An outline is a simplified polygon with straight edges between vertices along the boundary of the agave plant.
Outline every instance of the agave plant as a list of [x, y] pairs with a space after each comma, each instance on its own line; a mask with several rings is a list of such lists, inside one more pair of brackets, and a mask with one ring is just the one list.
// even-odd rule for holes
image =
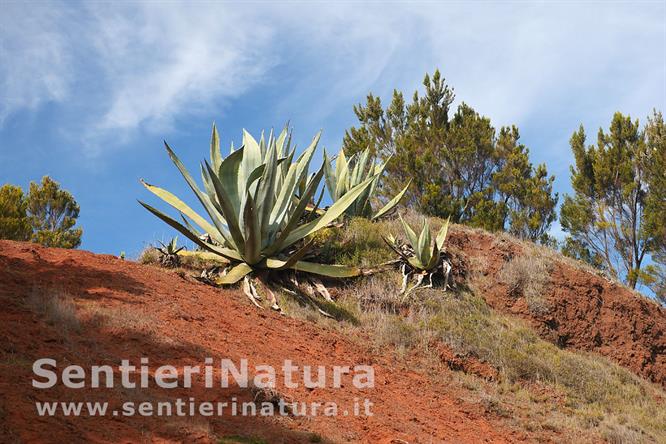
[[156, 247], [156, 249], [160, 255], [159, 259], [160, 263], [163, 267], [170, 268], [174, 268], [180, 266], [180, 258], [178, 254], [185, 248], [183, 247], [177, 247], [177, 236], [172, 238], [169, 243], [165, 244], [160, 241], [158, 241], [161, 247]]
[[345, 215], [349, 217], [357, 216], [369, 218], [375, 220], [389, 213], [400, 201], [410, 185], [411, 181], [392, 199], [378, 211], [374, 212], [371, 206], [371, 200], [374, 196], [379, 179], [386, 167], [388, 161], [381, 164], [375, 164], [370, 157], [370, 150], [366, 148], [363, 152], [354, 154], [348, 161], [343, 149], [339, 152], [335, 161], [335, 170], [331, 165], [331, 161], [324, 150], [324, 169], [326, 186], [333, 201], [337, 201], [355, 186], [373, 176], [374, 178], [371, 184], [346, 211]]
[[[444, 290], [447, 287], [451, 266], [442, 255], [448, 231], [449, 219], [445, 221], [433, 242], [429, 221], [425, 219], [419, 235], [400, 217], [407, 240], [407, 244], [397, 241], [391, 234], [383, 239], [400, 257], [401, 268], [403, 279], [400, 294], [404, 294], [406, 298], [411, 292], [420, 287], [429, 288], [433, 286], [433, 275], [440, 272], [444, 279]], [[407, 290], [408, 282], [411, 276], [414, 280], [414, 285]], [[427, 285], [422, 285], [426, 275], [429, 281]]]
[[[312, 243], [304, 239], [339, 218], [374, 181], [373, 175], [352, 188], [325, 211], [315, 211], [313, 220], [303, 221], [307, 206], [311, 204], [324, 174], [324, 164], [313, 175], [308, 175], [309, 167], [320, 137], [316, 135], [302, 154], [292, 163], [296, 150], [290, 147], [286, 129], [276, 138], [271, 134], [267, 142], [262, 138], [258, 143], [249, 133], [244, 132], [243, 145], [222, 159], [219, 147], [219, 137], [214, 127], [211, 145], [211, 162], [204, 161], [200, 169], [205, 190], [201, 190], [169, 145], [165, 142], [166, 151], [207, 213], [209, 220], [201, 216], [180, 199], [168, 191], [142, 181], [146, 188], [180, 212], [184, 224], [144, 202], [140, 202], [145, 208], [181, 233], [204, 250], [226, 259], [230, 265], [224, 274], [216, 278], [215, 283], [219, 285], [233, 284], [243, 280], [243, 289], [256, 306], [261, 298], [255, 286], [255, 278], [266, 288], [272, 308], [280, 309], [276, 298], [270, 287], [288, 270], [335, 278], [353, 277], [362, 273], [358, 267], [313, 263], [302, 260]], [[323, 296], [328, 298], [328, 292], [319, 291]], [[299, 282], [291, 278], [282, 281]]]

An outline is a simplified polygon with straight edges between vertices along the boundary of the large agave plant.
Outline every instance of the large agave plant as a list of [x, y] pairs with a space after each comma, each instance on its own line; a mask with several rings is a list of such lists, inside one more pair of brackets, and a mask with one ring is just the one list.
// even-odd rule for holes
[[[446, 220], [433, 241], [429, 221], [425, 219], [419, 234], [400, 217], [404, 232], [408, 243], [401, 243], [392, 236], [384, 237], [384, 241], [400, 256], [403, 279], [400, 294], [407, 296], [418, 287], [429, 288], [433, 286], [433, 275], [440, 272], [444, 279], [444, 290], [447, 287], [451, 266], [442, 256], [448, 231], [449, 219]], [[414, 280], [414, 285], [407, 291], [408, 281], [411, 276]], [[428, 284], [422, 285], [426, 276], [429, 280]]]
[[[272, 308], [279, 308], [274, 294], [270, 289], [270, 278], [289, 270], [336, 278], [358, 276], [362, 271], [355, 267], [314, 263], [301, 260], [308, 251], [312, 242], [304, 242], [307, 237], [340, 217], [373, 182], [374, 175], [357, 184], [325, 211], [311, 212], [312, 220], [306, 219], [306, 208], [314, 198], [324, 174], [324, 164], [313, 175], [308, 175], [310, 163], [321, 135], [316, 135], [305, 151], [293, 162], [295, 150], [291, 148], [286, 129], [276, 138], [271, 134], [266, 142], [263, 137], [258, 143], [249, 133], [244, 132], [243, 145], [223, 159], [219, 147], [219, 137], [214, 127], [211, 145], [211, 162], [204, 161], [201, 167], [203, 192], [171, 148], [164, 142], [168, 154], [208, 214], [207, 220], [180, 199], [168, 191], [142, 181], [146, 188], [177, 210], [183, 219], [182, 223], [144, 202], [140, 202], [145, 208], [184, 235], [202, 249], [226, 259], [231, 264], [224, 274], [214, 280], [217, 285], [233, 284], [242, 280], [245, 292], [257, 306], [260, 298], [253, 279], [257, 278], [268, 291]], [[327, 293], [315, 282], [314, 286], [327, 298]]]
[[331, 165], [331, 161], [324, 150], [324, 169], [326, 186], [333, 201], [336, 202], [357, 185], [373, 177], [372, 184], [361, 193], [354, 203], [346, 210], [345, 215], [349, 217], [357, 216], [369, 218], [374, 220], [387, 214], [397, 205], [404, 195], [412, 181], [399, 193], [378, 211], [374, 212], [371, 206], [371, 200], [374, 196], [379, 179], [385, 168], [388, 161], [381, 164], [375, 164], [370, 157], [370, 150], [366, 149], [362, 153], [357, 153], [347, 160], [344, 150], [340, 150], [335, 161], [335, 169]]

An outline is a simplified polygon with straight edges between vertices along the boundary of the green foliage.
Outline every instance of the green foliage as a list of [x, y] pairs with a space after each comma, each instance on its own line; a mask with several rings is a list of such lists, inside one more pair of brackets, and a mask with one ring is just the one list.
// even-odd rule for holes
[[442, 252], [448, 231], [449, 220], [447, 219], [438, 233], [435, 239], [432, 239], [430, 225], [427, 217], [424, 221], [421, 230], [417, 236], [415, 230], [400, 217], [408, 244], [406, 249], [399, 246], [396, 240], [391, 236], [386, 238], [387, 244], [392, 247], [397, 254], [413, 269], [420, 272], [431, 272], [440, 265], [441, 252]]
[[27, 202], [27, 213], [31, 220], [33, 231], [32, 240], [46, 246], [64, 248], [75, 248], [80, 245], [83, 229], [74, 227], [79, 214], [79, 206], [72, 195], [67, 191], [61, 190], [59, 184], [47, 176], [43, 176], [41, 185], [31, 181]]
[[657, 299], [666, 306], [666, 253], [660, 252], [653, 255], [653, 259], [655, 263], [646, 267], [646, 272], [649, 276], [647, 283], [654, 292]]
[[[372, 183], [374, 176], [367, 179], [352, 188], [327, 210], [310, 212], [314, 220], [306, 220], [306, 211], [317, 191], [324, 173], [323, 163], [315, 174], [308, 176], [309, 166], [319, 140], [319, 133], [315, 136], [308, 148], [292, 163], [295, 153], [290, 147], [286, 127], [276, 139], [271, 132], [267, 142], [262, 137], [259, 143], [249, 133], [244, 132], [242, 146], [223, 159], [219, 150], [219, 138], [214, 126], [211, 144], [211, 163], [205, 161], [201, 169], [205, 192], [201, 191], [171, 148], [165, 144], [167, 152], [205, 209], [212, 223], [203, 218], [181, 200], [169, 192], [144, 182], [146, 188], [164, 200], [181, 213], [185, 225], [147, 204], [140, 202], [144, 207], [204, 249], [225, 258], [235, 265], [229, 272], [216, 281], [220, 284], [229, 284], [237, 282], [256, 270], [283, 270], [288, 269], [334, 277], [346, 277], [361, 274], [358, 268], [312, 263], [301, 260], [311, 246], [310, 242], [303, 244], [303, 240], [340, 217]], [[202, 239], [188, 219], [210, 236], [211, 242]]]
[[377, 212], [372, 209], [371, 200], [375, 199], [375, 194], [379, 180], [386, 166], [386, 162], [379, 164], [375, 164], [370, 156], [370, 149], [368, 148], [361, 152], [354, 154], [348, 161], [343, 149], [337, 155], [335, 170], [331, 166], [331, 162], [324, 150], [324, 163], [325, 183], [333, 202], [336, 202], [350, 190], [370, 177], [374, 177], [371, 184], [345, 212], [345, 216], [350, 217], [360, 216], [375, 220], [385, 215], [395, 208], [406, 192], [411, 182], [410, 180], [406, 186]]
[[0, 239], [5, 239], [21, 241], [29, 240], [32, 234], [32, 229], [30, 221], [27, 215], [27, 201], [21, 188], [10, 184], [6, 184], [0, 188]]
[[77, 248], [81, 244], [82, 228], [74, 228], [79, 214], [79, 207], [71, 194], [65, 190], [61, 190], [59, 184], [47, 176], [44, 176], [40, 185], [31, 181], [29, 192], [26, 197], [20, 187], [8, 184], [0, 188], [0, 238], [24, 241], [33, 241], [49, 247], [72, 248]]
[[177, 244], [178, 237], [177, 236], [173, 238], [166, 244], [160, 241], [158, 241], [161, 247], [156, 247], [158, 251], [165, 255], [176, 255], [186, 247], [178, 247]]
[[425, 95], [415, 92], [411, 103], [407, 104], [401, 92], [394, 91], [391, 103], [384, 110], [380, 99], [370, 94], [366, 104], [353, 107], [361, 126], [349, 128], [343, 140], [343, 150], [350, 155], [369, 149], [370, 153], [386, 163], [387, 174], [378, 185], [378, 194], [385, 199], [395, 195], [413, 178], [413, 182], [406, 194], [407, 205], [425, 214], [449, 218], [456, 223], [463, 223], [491, 230], [505, 230], [524, 239], [546, 240], [546, 234], [556, 215], [557, 194], [552, 193], [553, 177], [548, 175], [544, 164], [535, 168], [529, 160], [529, 150], [519, 142], [519, 132], [515, 126], [501, 128], [498, 135], [489, 119], [480, 115], [463, 102], [452, 117], [450, 111], [454, 96], [452, 89], [446, 83], [437, 70], [433, 76], [425, 75]]
[[161, 247], [156, 247], [156, 249], [159, 253], [159, 261], [161, 265], [167, 268], [174, 268], [180, 266], [180, 258], [179, 253], [186, 247], [177, 247], [177, 236], [173, 238], [166, 244], [160, 241], [158, 241]]
[[312, 235], [310, 239], [313, 241], [313, 251], [317, 251], [317, 259], [325, 263], [338, 263], [346, 265], [365, 267], [372, 267], [388, 261], [394, 257], [393, 251], [387, 246], [382, 237], [382, 233], [387, 231], [386, 223], [373, 222], [361, 217], [355, 217], [347, 221], [343, 228], [333, 227], [325, 228]]
[[571, 168], [571, 181], [574, 194], [565, 196], [561, 211], [561, 223], [564, 230], [569, 233], [564, 250], [565, 254], [584, 260], [595, 266], [604, 269], [614, 277], [623, 277], [630, 288], [635, 288], [638, 282], [650, 279], [642, 268], [646, 254], [664, 249], [666, 182], [664, 178], [664, 152], [666, 148], [663, 118], [656, 110], [642, 131], [638, 120], [634, 121], [618, 112], [613, 117], [608, 133], [600, 129], [596, 145], [586, 146], [586, 134], [582, 126], [572, 135], [570, 143], [575, 159], [575, 166]]

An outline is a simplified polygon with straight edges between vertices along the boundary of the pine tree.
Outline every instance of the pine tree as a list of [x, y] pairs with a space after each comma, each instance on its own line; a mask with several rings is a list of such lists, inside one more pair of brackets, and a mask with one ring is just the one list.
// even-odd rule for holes
[[646, 165], [648, 189], [646, 214], [647, 222], [647, 229], [653, 238], [652, 257], [654, 264], [650, 266], [648, 282], [659, 300], [666, 305], [666, 127], [661, 113], [654, 110], [652, 116], [648, 118], [645, 134], [649, 156], [646, 156]]
[[[614, 115], [607, 134], [600, 128], [596, 145], [586, 146], [586, 134], [582, 126], [572, 135], [570, 143], [575, 159], [575, 165], [571, 169], [571, 180], [574, 196], [566, 196], [561, 209], [561, 223], [564, 230], [569, 233], [565, 253], [585, 260], [603, 268], [612, 276], [623, 279], [631, 288], [635, 288], [638, 282], [649, 278], [642, 268], [646, 255], [655, 250], [659, 238], [663, 239], [664, 228], [663, 207], [666, 194], [663, 181], [663, 158], [660, 171], [654, 170], [659, 167], [658, 158], [663, 156], [663, 120], [660, 114], [655, 113], [645, 130], [641, 130], [638, 120], [634, 121], [618, 112]], [[661, 131], [661, 137], [649, 136], [653, 131]], [[649, 129], [656, 126], [662, 130]]]
[[525, 239], [544, 240], [554, 218], [557, 195], [552, 192], [553, 177], [549, 177], [544, 164], [534, 168], [529, 159], [529, 150], [519, 142], [519, 133], [516, 127], [501, 128], [498, 135], [488, 118], [481, 115], [465, 103], [460, 104], [451, 116], [451, 108], [455, 95], [438, 70], [432, 76], [426, 75], [424, 80], [425, 94], [414, 93], [411, 103], [406, 103], [403, 94], [396, 90], [388, 107], [384, 109], [379, 98], [369, 94], [365, 105], [354, 106], [354, 110], [360, 125], [346, 131], [343, 141], [343, 148], [348, 155], [369, 148], [375, 156], [383, 160], [390, 159], [380, 186], [380, 195], [387, 197], [394, 195], [411, 179], [413, 183], [403, 202], [426, 214], [443, 217], [450, 217], [453, 222], [464, 223], [492, 230], [507, 230]]
[[31, 224], [26, 212], [27, 210], [27, 203], [23, 192], [20, 187], [9, 184], [5, 184], [0, 189], [0, 239], [5, 239], [21, 241], [25, 241], [30, 239], [32, 232]]
[[33, 241], [49, 247], [72, 248], [77, 248], [81, 244], [82, 228], [73, 228], [79, 215], [79, 206], [69, 192], [60, 189], [60, 185], [48, 176], [44, 176], [40, 185], [32, 181], [27, 199], [27, 212], [31, 222], [33, 231], [32, 236]]

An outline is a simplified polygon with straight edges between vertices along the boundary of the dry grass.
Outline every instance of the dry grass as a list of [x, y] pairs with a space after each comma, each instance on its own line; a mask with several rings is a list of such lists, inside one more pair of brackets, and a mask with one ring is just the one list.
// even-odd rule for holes
[[[569, 431], [587, 443], [603, 439], [610, 442], [666, 442], [666, 394], [659, 388], [641, 379], [625, 369], [599, 356], [560, 349], [541, 338], [522, 321], [495, 312], [486, 304], [482, 296], [471, 291], [447, 292], [437, 289], [419, 290], [415, 297], [403, 303], [398, 293], [400, 278], [399, 273], [384, 273], [359, 280], [342, 291], [338, 303], [360, 321], [360, 325], [334, 322], [325, 318], [308, 308], [286, 303], [286, 311], [293, 316], [304, 318], [345, 332], [349, 337], [371, 342], [367, 346], [379, 350], [393, 349], [398, 357], [409, 358], [412, 366], [416, 355], [432, 363], [439, 359], [432, 347], [438, 342], [446, 344], [459, 355], [475, 357], [497, 369], [500, 376], [499, 381], [487, 382], [476, 376], [455, 372], [456, 383], [468, 391], [470, 399], [483, 405], [487, 411], [502, 416], [515, 414], [518, 425], [526, 430]], [[550, 284], [549, 274], [554, 260], [561, 258], [554, 250], [520, 241], [502, 234], [500, 241], [521, 242], [523, 254], [506, 263], [499, 277], [519, 296], [525, 297], [531, 310], [542, 312], [548, 309], [544, 296]], [[349, 233], [336, 233], [336, 239], [350, 239], [350, 242], [331, 243], [329, 255], [355, 264], [375, 258], [384, 251], [365, 251], [373, 248], [382, 250], [386, 247], [377, 242], [378, 233], [400, 235], [399, 222], [391, 221], [375, 224], [353, 221]], [[340, 252], [334, 249], [342, 245]]]
[[[205, 258], [198, 256], [195, 254], [187, 254], [189, 255], [179, 254], [180, 262], [179, 268], [188, 270], [201, 271], [216, 266], [226, 265], [226, 263], [223, 259], [218, 261], [210, 258]], [[151, 246], [144, 249], [139, 255], [138, 262], [145, 265], [150, 265], [161, 266], [160, 259], [160, 254], [158, 250]]]
[[[356, 313], [362, 323], [361, 327], [347, 327], [352, 330], [360, 329], [372, 339], [377, 349], [394, 348], [399, 356], [407, 357], [413, 353], [436, 360], [437, 356], [432, 349], [433, 341], [446, 344], [459, 354], [478, 358], [499, 370], [500, 378], [494, 390], [510, 394], [485, 400], [478, 398], [489, 410], [509, 411], [502, 403], [515, 403], [515, 393], [506, 387], [535, 385], [553, 393], [560, 393], [564, 400], [563, 405], [551, 404], [558, 414], [545, 414], [544, 419], [550, 419], [553, 427], [591, 432], [609, 439], [625, 439], [617, 442], [666, 442], [666, 394], [658, 388], [602, 357], [596, 355], [563, 350], [542, 339], [522, 321], [496, 313], [481, 298], [471, 293], [445, 293], [440, 290], [421, 290], [405, 314], [396, 314], [393, 309], [397, 287], [391, 280], [371, 278], [361, 283], [341, 302], [349, 309], [357, 301]], [[522, 389], [526, 405], [536, 409], [542, 401], [527, 389]], [[478, 384], [482, 383], [479, 378], [472, 378]], [[373, 301], [369, 306], [361, 301]]]
[[77, 311], [70, 295], [63, 291], [49, 288], [42, 288], [34, 287], [25, 302], [29, 308], [45, 318], [46, 322], [60, 330], [65, 335], [71, 332], [76, 333], [81, 332], [81, 324], [77, 315]]
[[547, 299], [544, 294], [547, 292], [551, 284], [550, 274], [552, 269], [552, 264], [551, 260], [540, 255], [535, 256], [520, 255], [505, 263], [498, 276], [500, 281], [508, 285], [510, 295], [517, 297], [524, 297], [531, 312], [537, 314], [546, 314], [550, 308]]
[[178, 345], [177, 341], [159, 332], [157, 328], [158, 322], [157, 318], [151, 314], [139, 308], [129, 310], [125, 307], [108, 307], [96, 304], [90, 304], [83, 309], [82, 317], [84, 317], [89, 324], [101, 327], [107, 329], [116, 334], [126, 334], [139, 333], [145, 335], [150, 336], [155, 343], [166, 345]]
[[159, 260], [159, 253], [154, 247], [150, 246], [142, 251], [139, 255], [138, 262], [142, 264], [149, 265], [159, 265], [160, 261]]

